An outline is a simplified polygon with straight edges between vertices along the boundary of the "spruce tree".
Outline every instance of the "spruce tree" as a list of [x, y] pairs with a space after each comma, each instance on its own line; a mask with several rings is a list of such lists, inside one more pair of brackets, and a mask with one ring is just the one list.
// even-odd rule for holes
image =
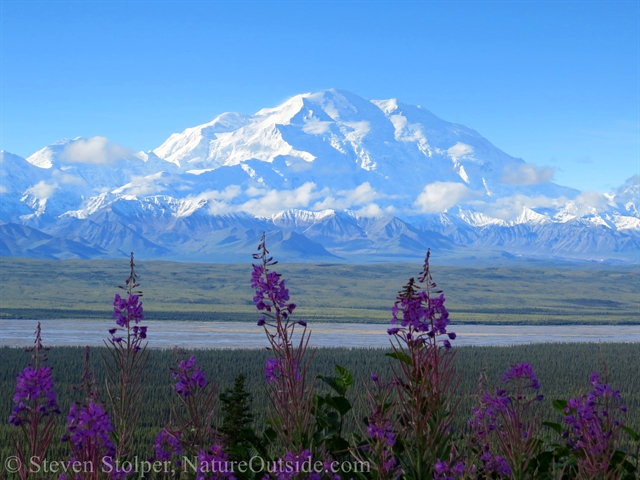
[[246, 446], [242, 438], [242, 431], [251, 428], [254, 418], [251, 405], [251, 394], [246, 390], [245, 383], [246, 379], [243, 374], [239, 374], [234, 380], [234, 384], [232, 388], [227, 388], [224, 392], [220, 394], [222, 417], [222, 425], [219, 431], [227, 437], [225, 444], [228, 450], [234, 450], [236, 446]]

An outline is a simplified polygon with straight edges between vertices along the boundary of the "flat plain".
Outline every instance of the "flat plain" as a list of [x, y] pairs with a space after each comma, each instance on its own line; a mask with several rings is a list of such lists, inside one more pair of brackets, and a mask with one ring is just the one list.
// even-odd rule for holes
[[[507, 266], [478, 268], [432, 265], [433, 278], [444, 292], [452, 319], [456, 323], [569, 324], [640, 324], [640, 269], [636, 266], [626, 267], [578, 266]], [[0, 318], [63, 318], [107, 319], [111, 316], [113, 298], [129, 274], [128, 260], [49, 260], [0, 257]], [[390, 318], [390, 310], [398, 292], [410, 277], [419, 277], [421, 264], [386, 264], [364, 265], [316, 263], [285, 263], [274, 267], [286, 280], [292, 299], [299, 307], [296, 311], [297, 318], [313, 321], [386, 323]], [[136, 267], [147, 318], [157, 320], [257, 321], [258, 315], [252, 301], [254, 294], [250, 286], [251, 264], [182, 263], [136, 259]]]

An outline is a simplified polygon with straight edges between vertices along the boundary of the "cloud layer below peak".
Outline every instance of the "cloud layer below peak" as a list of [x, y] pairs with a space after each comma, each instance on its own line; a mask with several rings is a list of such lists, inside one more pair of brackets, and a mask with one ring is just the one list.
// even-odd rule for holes
[[78, 139], [66, 145], [60, 156], [61, 160], [70, 163], [74, 163], [98, 165], [109, 165], [114, 163], [133, 154], [133, 150], [119, 145], [110, 141], [106, 137], [96, 136], [85, 139]]

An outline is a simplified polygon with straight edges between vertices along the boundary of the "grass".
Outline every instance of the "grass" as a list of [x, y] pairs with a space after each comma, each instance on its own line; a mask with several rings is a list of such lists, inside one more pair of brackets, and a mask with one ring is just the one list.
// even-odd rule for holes
[[[456, 323], [577, 324], [640, 324], [640, 271], [636, 268], [622, 268], [603, 270], [536, 267], [494, 267], [476, 268], [432, 266], [434, 278], [446, 294], [448, 307]], [[128, 274], [128, 260], [69, 260], [61, 261], [0, 257], [0, 318], [109, 318], [114, 295]], [[250, 287], [251, 264], [211, 264], [137, 260], [137, 270], [144, 295], [145, 312], [148, 318], [174, 320], [255, 321], [257, 317], [252, 301], [253, 293]], [[390, 308], [398, 291], [411, 276], [417, 276], [422, 266], [405, 264], [355, 265], [339, 264], [278, 264], [276, 270], [286, 278], [293, 301], [299, 304], [296, 316], [309, 320], [380, 323], [388, 321]]]

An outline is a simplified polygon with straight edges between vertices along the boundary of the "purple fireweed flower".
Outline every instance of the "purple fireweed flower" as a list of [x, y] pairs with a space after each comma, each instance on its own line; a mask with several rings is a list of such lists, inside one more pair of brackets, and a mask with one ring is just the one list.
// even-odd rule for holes
[[53, 390], [54, 384], [51, 374], [51, 367], [44, 367], [36, 368], [30, 365], [18, 374], [16, 385], [16, 392], [13, 398], [15, 404], [8, 422], [15, 426], [19, 426], [24, 422], [29, 422], [28, 417], [30, 412], [36, 411], [44, 416], [51, 414], [59, 414], [60, 412], [57, 402], [57, 398], [56, 394]]
[[31, 365], [20, 372], [17, 378], [16, 388], [16, 392], [14, 396], [14, 402], [17, 403], [21, 401], [36, 401], [42, 396], [46, 396], [49, 402], [55, 403], [56, 396], [53, 390], [53, 381], [51, 375], [51, 367], [41, 367], [37, 370]]
[[464, 474], [465, 468], [464, 463], [459, 461], [453, 465], [449, 465], [449, 463], [438, 458], [434, 468], [434, 479], [439, 480], [454, 480], [457, 478], [461, 478]]
[[[118, 294], [116, 294], [113, 302], [114, 308], [113, 316], [116, 320], [117, 328], [109, 329], [109, 334], [112, 335], [112, 341], [119, 343], [124, 339], [123, 333], [130, 331], [133, 342], [138, 343], [142, 340], [147, 338], [147, 326], [138, 325], [140, 321], [144, 319], [142, 303], [137, 295], [129, 295], [128, 299], [124, 299]], [[138, 345], [135, 345], [136, 350], [140, 349]], [[116, 335], [117, 331], [121, 334]]]
[[79, 407], [74, 403], [71, 407], [70, 412], [67, 418], [68, 425], [67, 426], [68, 435], [64, 438], [71, 442], [76, 449], [86, 449], [90, 443], [102, 448], [105, 456], [111, 456], [115, 455], [115, 447], [111, 441], [109, 433], [113, 430], [108, 413], [98, 404], [91, 402], [85, 407]]
[[[112, 463], [116, 453], [116, 449], [110, 438], [110, 434], [113, 430], [108, 413], [98, 403], [90, 402], [87, 406], [81, 407], [74, 403], [67, 418], [67, 434], [60, 440], [69, 442], [72, 454], [72, 459], [83, 463], [88, 462], [92, 464], [99, 463], [113, 480], [126, 479], [127, 473], [123, 470], [118, 468]], [[78, 479], [83, 477], [76, 475]]]
[[[495, 396], [488, 393], [482, 394], [478, 407], [473, 408], [473, 416], [469, 421], [475, 440], [483, 446], [483, 453], [479, 459], [485, 464], [481, 469], [487, 478], [510, 478], [512, 474], [511, 466], [519, 470], [513, 474], [517, 476], [527, 468], [536, 445], [537, 426], [529, 410], [533, 403], [544, 399], [543, 395], [536, 394], [540, 387], [532, 367], [527, 363], [519, 363], [511, 366], [500, 379], [507, 384], [495, 391]], [[503, 455], [492, 455], [489, 449], [490, 444]]]
[[280, 363], [277, 359], [273, 358], [267, 358], [265, 368], [266, 380], [270, 383], [276, 380], [276, 379], [280, 374]]
[[191, 394], [198, 388], [204, 388], [207, 384], [207, 380], [197, 364], [194, 356], [191, 356], [189, 360], [184, 360], [180, 361], [177, 368], [172, 373], [173, 378], [178, 380], [174, 388], [175, 392], [185, 397]]
[[290, 298], [288, 290], [285, 285], [285, 280], [281, 278], [281, 275], [275, 272], [269, 272], [265, 275], [264, 265], [253, 265], [251, 285], [255, 292], [253, 300], [258, 310], [263, 310], [270, 313], [274, 310], [278, 312], [284, 311], [288, 314], [292, 313], [296, 306], [294, 303], [287, 304]]
[[471, 426], [476, 432], [480, 438], [486, 438], [486, 436], [497, 428], [498, 416], [502, 413], [506, 411], [511, 402], [511, 400], [504, 390], [497, 390], [495, 397], [486, 392], [480, 400], [480, 406], [472, 408], [473, 416], [469, 422]]
[[130, 295], [126, 300], [116, 293], [113, 304], [114, 308], [113, 317], [116, 318], [116, 323], [121, 327], [127, 328], [133, 320], [137, 325], [144, 317], [142, 303], [137, 295]]
[[369, 419], [369, 423], [367, 427], [367, 433], [371, 439], [368, 444], [362, 447], [364, 451], [376, 452], [374, 454], [377, 458], [377, 468], [382, 471], [379, 473], [390, 474], [398, 473], [399, 466], [392, 449], [396, 442], [396, 436], [392, 429], [391, 422], [385, 418], [379, 408]]
[[504, 457], [500, 456], [492, 456], [487, 450], [480, 459], [485, 463], [485, 471], [488, 473], [496, 473], [500, 477], [506, 478], [510, 478], [512, 473], [511, 469], [508, 463]]
[[480, 458], [484, 465], [483, 471], [487, 474], [497, 474], [499, 478], [511, 478], [512, 471], [509, 464], [505, 458], [501, 456], [491, 454], [488, 443], [483, 446], [483, 452]]
[[200, 450], [198, 457], [198, 464], [196, 476], [196, 480], [215, 479], [224, 479], [235, 480], [233, 473], [233, 467], [232, 463], [228, 461], [228, 455], [224, 453], [222, 445], [216, 443], [207, 450]]
[[367, 432], [371, 438], [382, 440], [387, 446], [392, 447], [396, 444], [395, 435], [392, 429], [391, 423], [387, 422], [383, 427], [373, 424], [368, 425]]
[[163, 462], [168, 461], [175, 455], [183, 455], [183, 450], [179, 438], [181, 435], [181, 431], [170, 432], [164, 427], [159, 433], [154, 443], [153, 447], [155, 451], [155, 455], [154, 460], [158, 460]]
[[622, 404], [622, 399], [618, 390], [614, 390], [607, 384], [600, 384], [598, 373], [592, 372], [590, 380], [593, 388], [588, 395], [584, 395], [580, 398], [572, 398], [568, 401], [565, 410], [566, 415], [564, 421], [569, 425], [570, 429], [566, 436], [568, 445], [576, 450], [582, 450], [587, 458], [599, 458], [602, 465], [607, 466], [609, 461], [608, 457], [613, 454], [615, 437], [621, 426], [621, 422], [615, 419], [611, 419], [610, 410], [617, 410], [623, 413], [627, 410]]
[[526, 386], [535, 390], [539, 390], [540, 386], [535, 374], [531, 365], [525, 362], [526, 363], [513, 364], [510, 370], [505, 372], [501, 380], [504, 382], [511, 381], [509, 380], [518, 381], [524, 379], [528, 379], [530, 382], [530, 384]]
[[456, 338], [455, 333], [446, 331], [450, 322], [448, 312], [444, 304], [446, 299], [443, 294], [432, 298], [427, 290], [421, 290], [412, 277], [408, 284], [400, 291], [392, 308], [392, 315], [391, 324], [401, 323], [401, 326], [388, 329], [388, 334], [397, 336], [407, 344], [418, 346], [430, 342], [435, 344], [437, 335], [447, 335], [449, 339], [441, 342], [444, 349], [451, 349], [450, 341]]

